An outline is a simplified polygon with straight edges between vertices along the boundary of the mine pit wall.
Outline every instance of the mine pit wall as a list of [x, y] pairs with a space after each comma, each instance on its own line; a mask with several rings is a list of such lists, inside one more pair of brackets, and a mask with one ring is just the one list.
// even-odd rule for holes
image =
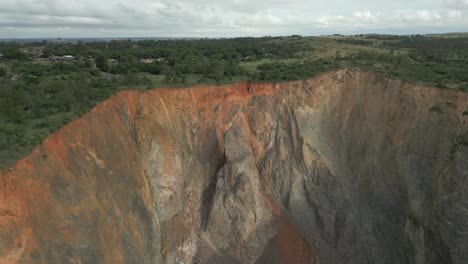
[[[260, 263], [284, 263], [285, 255], [294, 263], [463, 263], [468, 252], [465, 245], [468, 240], [466, 181], [468, 170], [468, 147], [461, 142], [468, 132], [467, 121], [468, 97], [465, 93], [419, 86], [356, 70], [347, 69], [331, 72], [307, 81], [276, 84], [257, 84], [246, 82], [221, 87], [203, 86], [187, 89], [162, 89], [120, 92], [51, 136], [28, 157], [2, 172], [3, 183], [0, 192], [0, 263], [65, 263], [75, 261], [86, 263]], [[286, 245], [299, 245], [292, 249]]]
[[152, 207], [152, 199], [147, 181], [139, 164], [138, 148], [127, 126], [121, 120], [119, 113], [120, 106], [124, 105], [131, 111], [131, 94], [120, 93], [100, 104], [89, 113], [71, 123], [49, 137], [27, 157], [19, 161], [15, 166], [5, 170], [2, 176], [4, 188], [1, 192], [0, 209], [17, 212], [15, 217], [0, 217], [1, 224], [0, 233], [4, 243], [0, 244], [0, 263], [99, 263], [158, 263], [159, 239], [159, 230], [158, 219]]

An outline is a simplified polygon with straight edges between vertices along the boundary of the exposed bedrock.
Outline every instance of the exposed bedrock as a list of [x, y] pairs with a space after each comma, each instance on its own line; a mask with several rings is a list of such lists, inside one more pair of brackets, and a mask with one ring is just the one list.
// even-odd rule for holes
[[0, 198], [0, 263], [322, 263], [406, 263], [410, 264], [443, 263], [466, 263], [468, 254], [468, 93], [420, 86], [353, 69], [344, 69], [327, 73], [307, 81], [271, 84], [241, 83], [223, 86], [203, 86], [184, 89], [164, 88], [145, 91], [127, 91], [118, 93], [49, 137], [28, 156], [1, 173]]

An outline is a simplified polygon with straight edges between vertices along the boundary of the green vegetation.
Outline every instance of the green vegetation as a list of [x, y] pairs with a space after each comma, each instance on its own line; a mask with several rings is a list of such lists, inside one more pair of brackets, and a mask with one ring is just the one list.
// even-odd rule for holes
[[455, 139], [454, 144], [451, 150], [451, 159], [454, 159], [455, 157], [455, 155], [460, 148], [464, 146], [468, 146], [468, 133], [464, 133], [466, 134], [459, 136]]
[[[347, 36], [303, 37], [299, 36], [252, 38], [184, 40], [148, 40], [138, 41], [124, 40], [104, 42], [83, 42], [69, 43], [64, 41], [23, 43], [9, 42], [0, 43], [0, 167], [10, 165], [16, 160], [27, 153], [50, 133], [83, 113], [118, 90], [127, 89], [143, 89], [161, 86], [190, 86], [203, 83], [212, 84], [232, 83], [241, 80], [272, 81], [284, 81], [305, 79], [326, 71], [343, 67], [356, 67], [386, 74], [401, 79], [444, 88], [468, 91], [468, 34], [459, 33], [450, 35], [418, 36], [365, 35]], [[436, 108], [429, 110], [439, 112]]]
[[437, 105], [435, 105], [429, 109], [430, 112], [434, 112], [441, 113], [443, 112], [441, 108]]

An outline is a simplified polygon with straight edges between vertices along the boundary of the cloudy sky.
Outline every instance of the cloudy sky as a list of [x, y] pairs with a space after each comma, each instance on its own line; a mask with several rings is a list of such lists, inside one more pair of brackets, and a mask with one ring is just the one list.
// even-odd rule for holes
[[403, 34], [453, 32], [468, 31], [468, 0], [291, 0], [124, 0], [0, 0], [0, 38], [75, 37], [217, 37], [283, 35], [299, 34], [304, 35], [372, 33], [382, 33]]

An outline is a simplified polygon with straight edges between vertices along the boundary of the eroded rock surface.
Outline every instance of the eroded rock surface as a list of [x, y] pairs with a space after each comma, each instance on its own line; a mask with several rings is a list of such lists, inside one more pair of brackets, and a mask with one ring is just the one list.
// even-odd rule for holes
[[346, 69], [328, 73], [307, 81], [275, 84], [242, 83], [220, 87], [203, 86], [186, 89], [162, 89], [120, 92], [48, 138], [27, 157], [1, 172], [0, 199], [0, 263], [318, 263], [465, 263], [468, 256], [468, 94], [415, 85], [352, 69]]

